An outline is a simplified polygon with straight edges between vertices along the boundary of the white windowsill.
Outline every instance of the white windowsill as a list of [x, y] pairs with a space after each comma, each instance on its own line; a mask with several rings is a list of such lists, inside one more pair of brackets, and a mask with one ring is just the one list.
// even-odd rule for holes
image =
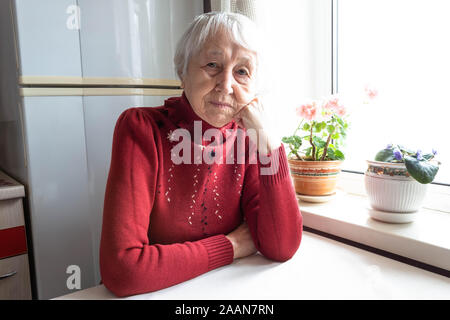
[[[450, 225], [450, 213], [442, 210], [447, 208], [440, 205], [440, 210], [430, 209], [427, 202], [419, 211], [416, 220], [410, 223], [398, 224], [386, 223], [372, 219], [369, 215], [371, 208], [364, 190], [362, 190], [363, 182], [363, 175], [342, 173], [336, 195], [333, 199], [325, 203], [310, 203], [299, 200], [299, 204], [304, 220], [304, 226], [358, 243], [411, 259], [446, 270], [450, 270], [450, 239], [449, 235]], [[427, 199], [432, 199], [434, 195], [430, 194]], [[449, 204], [447, 196], [443, 201]]]

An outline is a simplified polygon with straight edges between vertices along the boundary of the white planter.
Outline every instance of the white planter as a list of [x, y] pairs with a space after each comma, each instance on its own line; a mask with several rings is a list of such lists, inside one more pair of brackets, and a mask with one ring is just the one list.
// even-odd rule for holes
[[416, 216], [415, 212], [420, 208], [426, 195], [428, 184], [422, 184], [410, 177], [403, 163], [393, 163], [374, 161], [368, 161], [368, 168], [365, 174], [365, 185], [371, 206], [374, 210], [369, 211], [372, 218], [388, 222], [401, 223], [413, 221]]

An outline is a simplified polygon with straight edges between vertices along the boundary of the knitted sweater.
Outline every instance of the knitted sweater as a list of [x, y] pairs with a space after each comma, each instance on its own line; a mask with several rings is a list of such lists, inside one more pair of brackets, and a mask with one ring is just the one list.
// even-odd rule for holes
[[[100, 270], [104, 285], [117, 296], [126, 296], [158, 290], [187, 280], [219, 267], [233, 263], [233, 246], [225, 236], [246, 220], [256, 247], [267, 258], [278, 261], [285, 261], [295, 253], [300, 244], [302, 232], [302, 220], [289, 171], [285, 151], [282, 145], [270, 156], [279, 160], [278, 168], [271, 169], [273, 174], [261, 174], [261, 168], [270, 168], [270, 164], [262, 164], [258, 156], [252, 157], [251, 152], [252, 142], [241, 128], [233, 121], [221, 128], [216, 128], [223, 139], [222, 144], [219, 137], [205, 140], [205, 130], [214, 128], [195, 114], [184, 94], [182, 96], [168, 99], [163, 106], [132, 108], [123, 112], [118, 119], [114, 131], [111, 161], [105, 194], [102, 231], [100, 247]], [[178, 153], [187, 160], [190, 152], [190, 161], [174, 164], [174, 150], [180, 147], [180, 142], [184, 142], [185, 149]], [[187, 141], [176, 136], [178, 128], [191, 135], [191, 140]], [[245, 161], [237, 156], [245, 154]], [[222, 161], [216, 161], [219, 156], [223, 157]], [[201, 124], [201, 135], [197, 127]]]

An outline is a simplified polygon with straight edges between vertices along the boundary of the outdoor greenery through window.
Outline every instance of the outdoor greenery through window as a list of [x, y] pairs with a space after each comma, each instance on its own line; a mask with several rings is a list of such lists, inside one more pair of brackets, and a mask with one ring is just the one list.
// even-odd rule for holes
[[[450, 43], [449, 39], [450, 23], [448, 16], [450, 9], [450, 1], [446, 0], [336, 0], [335, 5], [337, 23], [334, 41], [337, 45], [335, 89], [351, 110], [350, 126], [346, 141], [344, 169], [364, 172], [367, 167], [365, 160], [373, 160], [378, 151], [389, 144], [398, 144], [426, 153], [437, 151], [436, 158], [442, 163], [434, 181], [450, 185], [450, 160], [449, 127], [450, 101], [447, 96], [450, 89]], [[369, 103], [359, 96], [365, 91], [369, 90], [376, 96]]]

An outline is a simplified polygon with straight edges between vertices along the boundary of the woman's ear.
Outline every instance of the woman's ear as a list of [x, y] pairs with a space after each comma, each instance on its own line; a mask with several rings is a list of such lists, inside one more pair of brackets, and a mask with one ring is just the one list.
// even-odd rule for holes
[[184, 82], [182, 79], [181, 82], [180, 86], [183, 90], [184, 88]]

